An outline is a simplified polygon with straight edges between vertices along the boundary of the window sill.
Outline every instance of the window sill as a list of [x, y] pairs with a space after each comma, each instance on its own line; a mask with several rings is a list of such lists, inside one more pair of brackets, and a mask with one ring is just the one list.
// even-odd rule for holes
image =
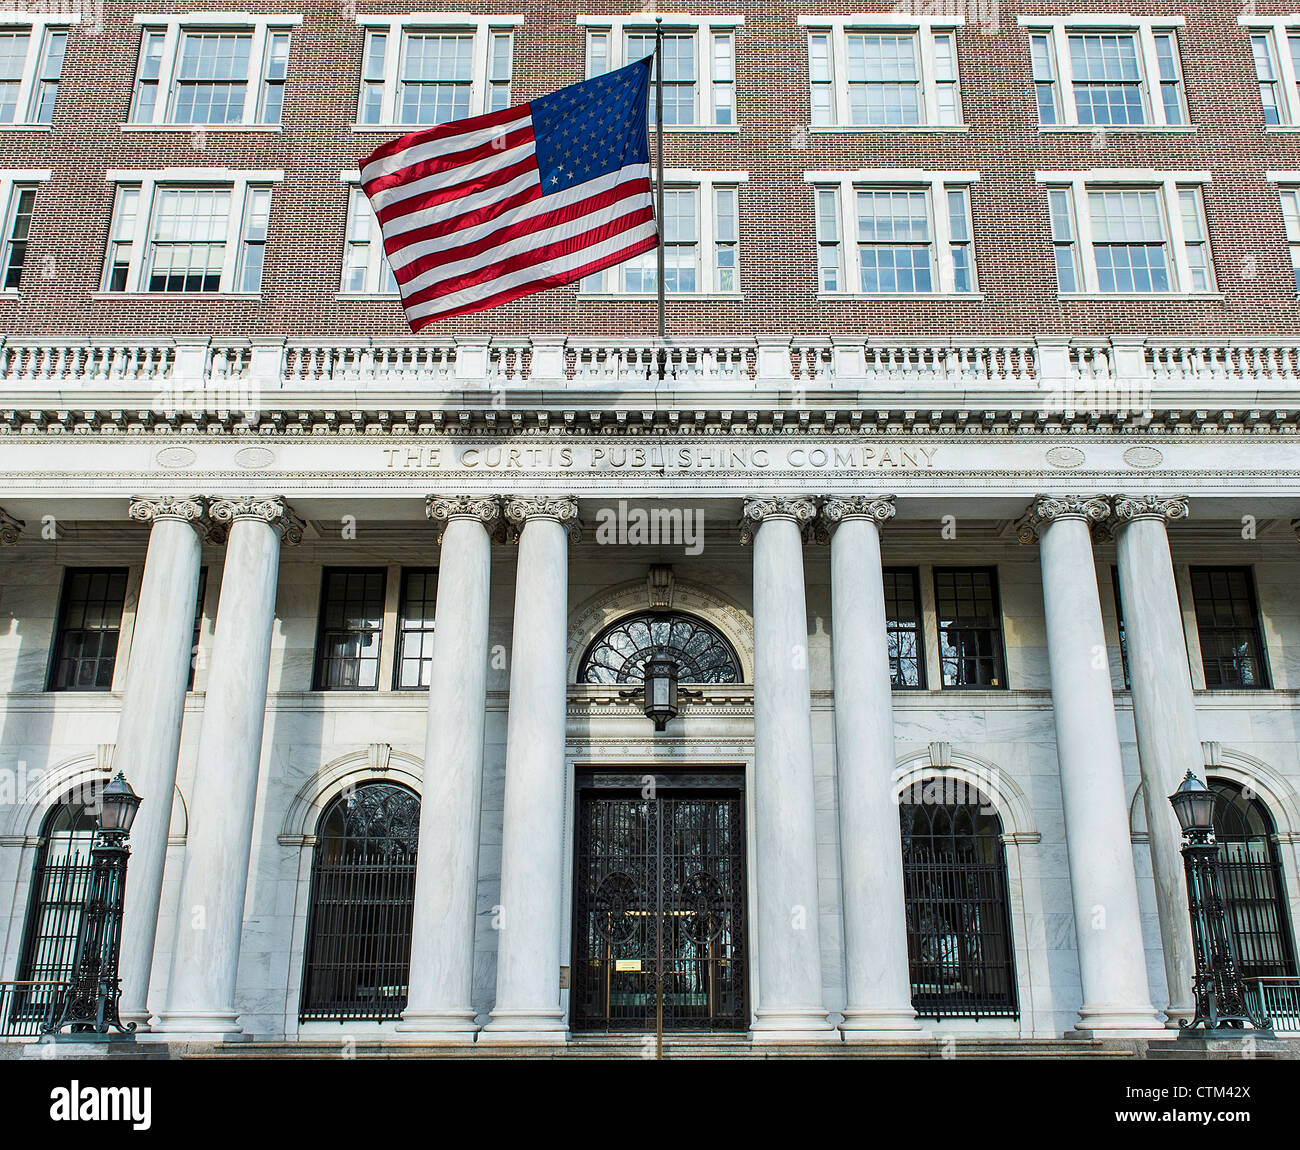
[[0, 289], [0, 301], [11, 300], [17, 300], [21, 297], [18, 289]]
[[400, 293], [380, 292], [341, 292], [335, 294], [335, 299], [341, 301], [401, 301]]
[[1271, 125], [1265, 124], [1263, 129], [1266, 134], [1291, 134], [1300, 133], [1300, 124], [1281, 124]]
[[119, 123], [120, 131], [133, 133], [140, 132], [183, 133], [187, 134], [208, 133], [232, 134], [237, 133], [253, 133], [272, 134], [281, 133], [283, 129], [281, 124], [268, 125], [264, 124], [185, 124], [171, 123], [159, 124]]
[[[398, 123], [376, 124], [363, 124], [354, 122], [349, 125], [351, 131], [358, 134], [373, 133], [410, 133], [439, 126], [432, 124], [408, 124]], [[697, 133], [716, 134], [739, 134], [742, 128], [740, 124], [724, 125], [698, 124], [700, 125], [665, 125], [665, 133], [669, 135]], [[648, 130], [653, 137], [655, 130], [652, 124]]]
[[0, 123], [0, 131], [41, 132], [48, 132], [52, 130], [52, 124], [32, 123]]
[[224, 300], [247, 301], [259, 301], [263, 298], [260, 293], [214, 292], [198, 293], [132, 291], [112, 292], [99, 291], [90, 296], [95, 300], [146, 300], [165, 301], [172, 300], [195, 301], [215, 301]]
[[964, 123], [956, 125], [921, 124], [917, 125], [858, 125], [850, 124], [810, 125], [807, 130], [811, 134], [841, 134], [845, 133], [924, 134], [932, 133], [963, 134], [970, 132], [970, 126]]
[[1058, 293], [1058, 299], [1064, 301], [1139, 301], [1143, 300], [1162, 301], [1187, 301], [1191, 302], [1208, 301], [1224, 301], [1226, 297], [1223, 293], [1202, 293], [1158, 292], [1144, 293], [1138, 292], [1120, 293], [1077, 292], [1073, 293]]
[[1095, 135], [1099, 133], [1112, 134], [1184, 134], [1190, 135], [1198, 133], [1199, 125], [1086, 125], [1082, 124], [1044, 125], [1039, 123], [1039, 132], [1047, 134], [1078, 134]]
[[[744, 298], [744, 292], [694, 292], [692, 293], [666, 293], [664, 302], [725, 301], [741, 302]], [[578, 296], [579, 300], [602, 301], [653, 301], [658, 299], [657, 293], [608, 292], [594, 293], [579, 290]]]
[[885, 292], [878, 293], [865, 292], [819, 292], [816, 299], [826, 301], [869, 301], [892, 300], [982, 302], [985, 297], [983, 292]]

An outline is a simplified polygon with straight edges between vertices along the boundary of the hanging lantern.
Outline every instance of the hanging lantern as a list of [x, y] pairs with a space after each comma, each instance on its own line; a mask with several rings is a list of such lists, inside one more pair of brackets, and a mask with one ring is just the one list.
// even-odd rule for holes
[[678, 681], [678, 667], [675, 660], [656, 654], [646, 661], [644, 674], [645, 692], [645, 714], [654, 722], [656, 731], [663, 731], [670, 720], [677, 715], [679, 694]]

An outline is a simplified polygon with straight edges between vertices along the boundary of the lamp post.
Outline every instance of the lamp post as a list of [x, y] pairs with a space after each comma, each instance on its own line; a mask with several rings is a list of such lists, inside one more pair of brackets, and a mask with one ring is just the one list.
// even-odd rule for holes
[[59, 1019], [46, 1027], [46, 1033], [56, 1034], [68, 1025], [74, 1034], [107, 1033], [111, 1027], [123, 1033], [133, 1033], [136, 1024], [122, 1025], [117, 1012], [121, 989], [118, 974], [125, 881], [129, 850], [126, 843], [141, 797], [136, 795], [120, 771], [101, 792], [98, 837], [90, 855], [91, 872], [80, 923], [71, 980]]
[[1186, 1037], [1239, 1036], [1247, 1025], [1262, 1036], [1271, 1037], [1269, 1020], [1257, 1014], [1246, 994], [1224, 908], [1223, 886], [1213, 828], [1216, 795], [1191, 770], [1170, 799], [1184, 836], [1183, 850], [1196, 971], [1193, 988], [1197, 1014], [1191, 1021], [1180, 1020], [1181, 1034]]

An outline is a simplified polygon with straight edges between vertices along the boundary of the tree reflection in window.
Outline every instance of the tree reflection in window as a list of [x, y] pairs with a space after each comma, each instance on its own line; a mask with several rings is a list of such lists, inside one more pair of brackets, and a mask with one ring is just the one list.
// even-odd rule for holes
[[644, 665], [651, 656], [663, 655], [677, 661], [679, 681], [684, 684], [721, 684], [742, 682], [740, 663], [733, 647], [718, 630], [698, 617], [672, 611], [647, 611], [621, 618], [603, 630], [590, 645], [581, 662], [577, 682], [589, 684], [636, 684], [644, 682]]

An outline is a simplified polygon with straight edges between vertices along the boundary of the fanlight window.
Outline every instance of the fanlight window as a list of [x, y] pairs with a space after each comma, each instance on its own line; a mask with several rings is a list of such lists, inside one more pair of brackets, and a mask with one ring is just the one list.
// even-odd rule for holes
[[921, 1018], [1018, 1016], [1012, 939], [1007, 899], [1007, 874], [999, 818], [984, 796], [950, 780], [929, 780], [904, 793], [900, 809], [909, 963], [913, 1005]]
[[321, 816], [312, 871], [312, 886], [300, 1020], [385, 1020], [399, 1017], [406, 1004], [418, 838], [420, 799], [406, 787], [385, 783], [367, 783], [337, 797]]
[[1214, 829], [1224, 885], [1225, 907], [1243, 978], [1294, 976], [1296, 968], [1282, 869], [1272, 818], [1262, 803], [1249, 792], [1229, 781], [1210, 779], [1209, 786], [1219, 797], [1215, 808]]
[[685, 684], [721, 684], [742, 682], [740, 663], [733, 647], [718, 630], [700, 618], [679, 612], [647, 611], [622, 618], [604, 629], [590, 645], [581, 662], [577, 682], [589, 684], [638, 684], [644, 682], [645, 662], [653, 656], [665, 656], [678, 662], [678, 682]]

